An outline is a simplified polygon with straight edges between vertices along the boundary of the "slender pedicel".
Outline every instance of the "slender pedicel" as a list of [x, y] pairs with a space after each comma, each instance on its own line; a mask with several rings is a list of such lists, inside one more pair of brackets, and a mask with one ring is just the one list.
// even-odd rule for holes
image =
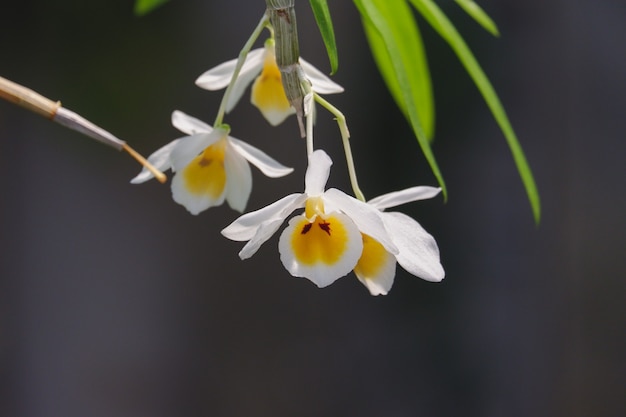
[[351, 184], [355, 197], [360, 200], [366, 202], [365, 198], [358, 184], [350, 143], [349, 139], [350, 135], [345, 117], [342, 112], [335, 107], [316, 93], [313, 93], [315, 101], [318, 103], [334, 115], [339, 126], [343, 143]]
[[0, 96], [8, 101], [45, 117], [71, 129], [79, 132], [100, 142], [110, 146], [120, 151], [124, 150], [128, 153], [153, 174], [159, 182], [164, 183], [167, 178], [161, 171], [156, 168], [143, 157], [129, 146], [125, 141], [119, 139], [107, 131], [90, 122], [81, 116], [61, 106], [61, 102], [55, 102], [26, 87], [20, 85], [0, 76]]
[[273, 29], [270, 28], [268, 15], [265, 12], [264, 14], [251, 35], [243, 47], [238, 56], [238, 59], [231, 79], [222, 98], [215, 121], [213, 125], [214, 127], [218, 127], [222, 125], [227, 103], [236, 80], [238, 77], [247, 55], [265, 27], [268, 27], [273, 36]]

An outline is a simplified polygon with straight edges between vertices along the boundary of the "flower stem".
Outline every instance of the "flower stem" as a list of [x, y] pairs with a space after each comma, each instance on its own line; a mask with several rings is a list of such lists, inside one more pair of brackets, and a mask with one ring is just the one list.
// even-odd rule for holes
[[314, 150], [313, 135], [313, 123], [315, 115], [313, 108], [306, 115], [306, 139], [307, 157], [311, 156]]
[[335, 107], [316, 93], [314, 93], [314, 100], [335, 116], [337, 122], [340, 130], [344, 147], [344, 152], [346, 156], [347, 165], [351, 184], [355, 197], [360, 200], [366, 202], [365, 198], [359, 187], [356, 174], [351, 148], [349, 139], [350, 135], [346, 121], [346, 119], [342, 112]]
[[238, 77], [247, 55], [254, 44], [259, 37], [261, 33], [269, 24], [269, 16], [265, 12], [261, 19], [238, 55], [238, 59], [231, 80], [227, 87], [223, 97], [214, 123], [214, 127], [220, 126], [223, 122], [226, 106], [235, 82]]

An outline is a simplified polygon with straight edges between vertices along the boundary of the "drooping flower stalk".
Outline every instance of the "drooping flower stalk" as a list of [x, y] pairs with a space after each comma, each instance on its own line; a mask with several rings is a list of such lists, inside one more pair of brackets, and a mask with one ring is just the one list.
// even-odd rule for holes
[[340, 111], [326, 100], [316, 93], [313, 92], [314, 100], [335, 116], [335, 118], [338, 124], [341, 135], [348, 168], [351, 185], [356, 198], [362, 201], [366, 201], [364, 195], [359, 187], [350, 143], [350, 135], [345, 117], [341, 111]]

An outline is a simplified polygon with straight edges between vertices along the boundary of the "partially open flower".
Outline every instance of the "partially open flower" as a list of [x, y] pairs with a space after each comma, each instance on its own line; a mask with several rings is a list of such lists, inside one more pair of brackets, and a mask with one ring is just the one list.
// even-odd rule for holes
[[368, 204], [380, 210], [380, 216], [395, 245], [398, 249], [398, 253], [394, 254], [389, 252], [378, 242], [373, 238], [364, 234], [363, 238], [364, 246], [362, 255], [354, 269], [356, 276], [368, 289], [372, 295], [385, 295], [392, 287], [395, 275], [396, 262], [411, 274], [429, 281], [438, 282], [444, 278], [445, 273], [439, 259], [439, 250], [435, 239], [421, 227], [419, 223], [407, 215], [397, 212], [383, 212], [384, 209], [415, 201], [434, 197], [441, 192], [440, 188], [424, 186], [418, 186], [383, 195], [368, 201]]
[[[173, 199], [195, 215], [211, 207], [221, 205], [225, 199], [234, 210], [244, 212], [252, 187], [252, 175], [248, 162], [252, 163], [266, 175], [275, 178], [290, 174], [294, 170], [282, 165], [258, 149], [236, 138], [229, 136], [229, 130], [224, 127], [212, 127], [179, 111], [172, 113], [172, 122], [175, 127], [189, 135], [172, 141], [152, 154], [147, 160], [163, 172], [171, 168], [175, 174], [171, 183]], [[152, 178], [152, 174], [145, 168], [130, 182], [135, 184], [142, 183]]]
[[[241, 98], [248, 85], [254, 81], [251, 94], [251, 101], [261, 112], [271, 125], [275, 126], [283, 122], [287, 117], [295, 112], [287, 99], [282, 85], [280, 72], [276, 62], [273, 40], [269, 39], [263, 48], [254, 49], [248, 53], [238, 77], [235, 81], [231, 94], [226, 105], [226, 112], [230, 112]], [[205, 72], [195, 81], [199, 87], [209, 90], [219, 90], [227, 87], [230, 83], [237, 63], [237, 58], [221, 64]], [[312, 65], [300, 57], [299, 62], [306, 76], [312, 84], [312, 90], [320, 94], [329, 94], [343, 92], [343, 88], [331, 80]]]

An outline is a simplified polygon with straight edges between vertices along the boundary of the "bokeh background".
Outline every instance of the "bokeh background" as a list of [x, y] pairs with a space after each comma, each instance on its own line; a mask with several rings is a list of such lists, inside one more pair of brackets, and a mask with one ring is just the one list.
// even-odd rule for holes
[[[613, 0], [485, 1], [479, 2], [501, 27], [501, 39], [490, 38], [451, 1], [439, 2], [466, 38], [498, 91], [532, 165], [543, 201], [543, 221], [536, 227], [506, 143], [474, 86], [448, 47], [420, 20], [429, 54], [437, 103], [436, 154], [449, 187], [449, 202], [439, 198], [401, 207], [437, 238], [447, 276], [441, 284], [426, 283], [399, 269], [390, 295], [372, 298], [351, 274], [321, 291], [305, 280], [290, 277], [280, 263], [275, 236], [252, 259], [242, 262], [236, 256], [242, 244], [224, 240], [218, 232], [238, 215], [224, 206], [193, 217], [171, 200], [169, 186], [153, 182], [138, 186], [128, 184], [140, 167], [130, 158], [8, 103], [0, 104], [0, 415], [20, 417], [251, 416], [626, 416], [625, 259], [626, 4]], [[0, 74], [55, 99], [124, 139], [145, 155], [180, 135], [170, 124], [171, 111], [177, 109], [212, 123], [222, 93], [197, 89], [193, 80], [208, 68], [235, 57], [263, 12], [264, 1], [174, 0], [144, 18], [134, 17], [130, 0], [3, 1], [0, 11]], [[436, 184], [408, 127], [388, 95], [373, 62], [353, 3], [331, 2], [340, 53], [340, 69], [335, 79], [346, 88], [346, 93], [328, 98], [347, 115], [362, 188], [368, 197], [417, 184]], [[234, 136], [249, 141], [297, 170], [287, 178], [272, 180], [255, 171], [250, 210], [302, 189], [306, 154], [294, 119], [273, 129], [245, 99], [227, 118]], [[320, 111], [315, 140], [335, 158], [329, 185], [349, 188], [338, 132], [330, 116]], [[328, 72], [327, 57], [306, 1], [297, 2], [301, 55]]]

